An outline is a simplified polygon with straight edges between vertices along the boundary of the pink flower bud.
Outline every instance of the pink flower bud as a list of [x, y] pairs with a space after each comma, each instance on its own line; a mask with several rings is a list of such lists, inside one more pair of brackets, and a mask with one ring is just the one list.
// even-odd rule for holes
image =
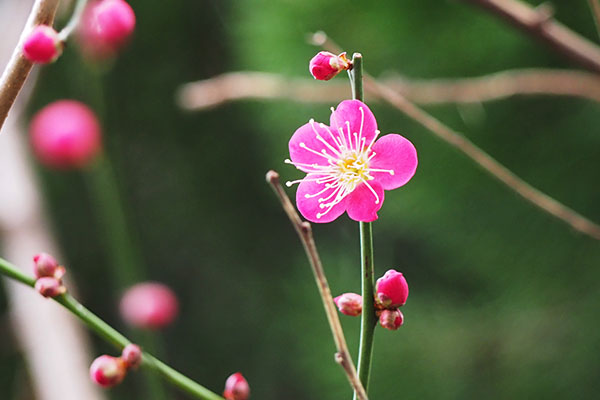
[[174, 319], [178, 312], [178, 301], [173, 291], [163, 284], [154, 282], [148, 282], [135, 285], [127, 290], [121, 300], [120, 305], [120, 311], [124, 320], [133, 326], [141, 328], [157, 329], [169, 325]]
[[23, 54], [28, 60], [34, 63], [49, 63], [54, 61], [59, 57], [62, 52], [62, 42], [59, 37], [57, 32], [51, 27], [47, 25], [36, 25], [23, 44]]
[[357, 316], [361, 314], [362, 310], [362, 296], [358, 294], [352, 293], [345, 293], [333, 299], [340, 312], [345, 315], [352, 316]]
[[75, 168], [82, 167], [90, 163], [101, 150], [101, 135], [99, 122], [94, 113], [85, 104], [72, 100], [59, 100], [48, 105], [38, 112], [34, 117], [30, 127], [30, 138], [35, 153], [39, 160], [47, 166], [57, 168]]
[[138, 345], [130, 343], [123, 349], [121, 358], [124, 360], [128, 368], [137, 368], [141, 364], [142, 360], [142, 353], [141, 349]]
[[350, 63], [346, 57], [346, 52], [342, 53], [338, 56], [332, 53], [324, 51], [321, 51], [310, 60], [309, 67], [310, 72], [315, 79], [320, 80], [330, 80], [340, 72], [350, 68]]
[[63, 294], [66, 292], [66, 288], [62, 284], [60, 280], [53, 277], [40, 277], [35, 283], [35, 290], [39, 292], [42, 296], [47, 297], [55, 297]]
[[390, 268], [383, 276], [376, 281], [376, 299], [384, 308], [396, 308], [405, 304], [409, 293], [408, 285], [402, 273], [400, 273]]
[[50, 255], [46, 253], [39, 253], [33, 257], [34, 265], [34, 274], [36, 278], [47, 277], [52, 277], [59, 280], [64, 276], [65, 272], [65, 268], [59, 265], [57, 261]]
[[237, 372], [228, 377], [225, 384], [225, 389], [223, 395], [226, 400], [245, 400], [249, 398], [250, 392], [249, 384], [248, 383], [241, 373]]
[[90, 376], [93, 382], [103, 387], [110, 387], [119, 384], [125, 377], [127, 370], [127, 365], [125, 361], [120, 358], [113, 357], [108, 355], [101, 355], [93, 361], [90, 367]]
[[392, 330], [397, 330], [403, 324], [404, 320], [403, 314], [397, 309], [392, 310], [386, 309], [381, 312], [379, 319], [381, 326], [387, 329]]
[[133, 32], [135, 27], [136, 19], [134, 12], [130, 5], [125, 0], [97, 0], [89, 3], [84, 12], [79, 32], [81, 44], [85, 53], [93, 58], [105, 58], [113, 55], [126, 43]]

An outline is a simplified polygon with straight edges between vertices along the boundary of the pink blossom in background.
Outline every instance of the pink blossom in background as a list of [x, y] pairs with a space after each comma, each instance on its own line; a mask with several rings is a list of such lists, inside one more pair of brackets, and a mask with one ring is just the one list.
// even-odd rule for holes
[[329, 52], [321, 51], [310, 60], [309, 65], [309, 71], [314, 78], [318, 80], [329, 80], [336, 76], [341, 71], [349, 69], [350, 63], [346, 57], [346, 53], [341, 53], [339, 56]]
[[62, 42], [59, 37], [57, 32], [51, 27], [47, 25], [37, 25], [31, 32], [23, 44], [23, 54], [28, 60], [34, 63], [49, 63], [54, 61], [59, 57], [62, 52]]
[[120, 303], [120, 310], [122, 318], [131, 325], [139, 328], [158, 329], [167, 326], [174, 320], [178, 313], [178, 301], [172, 290], [163, 284], [155, 282], [147, 282], [137, 284], [128, 289], [123, 296]]
[[405, 304], [409, 293], [408, 283], [401, 272], [391, 269], [385, 273], [383, 277], [379, 278], [376, 283], [376, 300], [383, 306], [387, 308], [396, 308]]
[[287, 182], [288, 187], [299, 182], [296, 198], [298, 209], [307, 220], [320, 223], [331, 222], [346, 212], [351, 219], [364, 222], [370, 222], [378, 219], [377, 212], [384, 202], [384, 190], [391, 190], [402, 186], [410, 180], [416, 171], [417, 163], [417, 155], [415, 147], [405, 138], [397, 134], [388, 134], [377, 139], [380, 133], [375, 119], [369, 108], [359, 100], [344, 100], [332, 113], [329, 126], [311, 120], [296, 130], [289, 143], [290, 158], [286, 162], [307, 173], [306, 177], [297, 181]]
[[77, 168], [85, 166], [94, 159], [101, 150], [101, 133], [99, 121], [91, 109], [82, 103], [74, 100], [59, 100], [48, 105], [34, 115], [30, 128], [30, 138], [35, 154], [40, 161], [47, 166], [55, 168]]
[[249, 384], [248, 383], [241, 373], [237, 372], [229, 376], [225, 384], [225, 388], [223, 396], [226, 400], [245, 400], [249, 398], [250, 392]]
[[135, 13], [129, 4], [123, 0], [96, 0], [90, 2], [85, 8], [79, 28], [79, 40], [85, 54], [93, 58], [105, 58], [113, 55], [127, 43], [134, 30], [136, 22]]
[[120, 358], [107, 355], [101, 355], [93, 361], [90, 367], [90, 379], [97, 384], [103, 387], [112, 387], [122, 382], [126, 375], [127, 371], [127, 365], [125, 361]]

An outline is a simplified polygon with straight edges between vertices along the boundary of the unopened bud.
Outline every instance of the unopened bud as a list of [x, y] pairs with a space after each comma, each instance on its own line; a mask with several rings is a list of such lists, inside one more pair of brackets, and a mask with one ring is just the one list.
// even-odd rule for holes
[[64, 267], [60, 266], [53, 256], [46, 253], [39, 253], [33, 257], [34, 265], [34, 274], [36, 278], [47, 277], [52, 277], [59, 280], [64, 276], [65, 272]]
[[376, 295], [375, 295], [377, 302], [383, 306], [383, 307], [393, 309], [401, 306], [405, 304], [409, 293], [408, 285], [402, 273], [396, 271], [391, 269], [385, 273], [383, 277], [379, 278], [376, 283]]
[[397, 330], [403, 324], [404, 320], [403, 314], [397, 309], [393, 310], [386, 309], [381, 312], [379, 319], [381, 326], [387, 329], [392, 330]]
[[54, 61], [61, 55], [63, 46], [58, 34], [53, 28], [47, 25], [37, 25], [31, 32], [23, 44], [23, 54], [28, 60], [34, 63], [49, 63]]
[[351, 65], [349, 61], [346, 57], [346, 53], [341, 53], [339, 56], [329, 52], [321, 51], [310, 60], [309, 67], [310, 73], [316, 80], [330, 80], [340, 72], [349, 69]]
[[127, 365], [125, 361], [120, 358], [114, 357], [107, 355], [101, 355], [93, 361], [90, 367], [90, 376], [93, 382], [103, 387], [110, 387], [119, 384], [125, 377], [127, 370]]
[[163, 284], [155, 282], [145, 282], [133, 286], [126, 291], [120, 302], [120, 311], [123, 319], [131, 325], [140, 328], [158, 329], [169, 325], [174, 319], [178, 312], [178, 301], [172, 290]]
[[345, 293], [333, 299], [340, 312], [345, 315], [352, 316], [357, 316], [361, 314], [362, 310], [362, 296], [358, 294], [354, 293]]
[[241, 373], [237, 372], [228, 377], [225, 384], [225, 389], [223, 395], [226, 400], [245, 400], [249, 398], [250, 392], [249, 384], [248, 383]]
[[128, 368], [137, 368], [141, 364], [142, 358], [142, 353], [141, 349], [138, 345], [130, 343], [123, 349], [121, 358], [124, 360]]
[[42, 296], [47, 297], [55, 297], [66, 293], [66, 288], [62, 284], [61, 280], [51, 277], [40, 277], [35, 283], [35, 290], [39, 292]]

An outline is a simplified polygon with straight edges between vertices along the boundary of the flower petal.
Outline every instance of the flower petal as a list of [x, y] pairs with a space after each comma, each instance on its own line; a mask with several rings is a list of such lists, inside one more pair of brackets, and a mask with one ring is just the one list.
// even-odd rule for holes
[[378, 218], [377, 213], [382, 206], [384, 199], [384, 191], [381, 185], [374, 180], [371, 180], [366, 183], [362, 183], [348, 196], [346, 210], [350, 218], [356, 221], [367, 222], [372, 222]]
[[[354, 132], [366, 141], [365, 147], [367, 147], [375, 137], [375, 132], [377, 129], [377, 123], [374, 116], [369, 108], [365, 104], [358, 100], [345, 100], [340, 103], [335, 111], [331, 115], [330, 122], [332, 129], [337, 135], [341, 135], [340, 130], [341, 129], [346, 143], [351, 142], [351, 149], [356, 149], [356, 139], [354, 136]], [[350, 127], [350, 139], [348, 133], [348, 123]], [[359, 147], [362, 145], [359, 142]]]
[[[331, 134], [327, 131], [328, 127], [311, 120], [312, 121], [297, 129], [289, 142], [289, 148], [291, 161], [295, 164], [308, 164], [329, 165], [328, 157], [332, 157], [337, 159], [335, 152], [339, 147], [335, 144]], [[298, 165], [297, 167], [306, 172], [310, 172], [311, 168], [307, 166]], [[324, 150], [326, 154], [322, 154]]]
[[[318, 199], [327, 197], [332, 193], [334, 189], [326, 188], [325, 184], [318, 183], [308, 180], [311, 176], [309, 176], [299, 184], [296, 195], [296, 201], [298, 209], [303, 216], [309, 221], [319, 223], [326, 223], [334, 220], [344, 213], [347, 203], [348, 197], [342, 199], [339, 203], [335, 205], [327, 213], [325, 208], [320, 207], [321, 203]], [[322, 193], [316, 196], [314, 195], [322, 191]], [[324, 213], [324, 215], [319, 215]]]
[[418, 163], [416, 150], [412, 143], [401, 135], [395, 134], [388, 134], [378, 139], [371, 149], [377, 154], [371, 159], [369, 167], [373, 169], [393, 170], [393, 175], [389, 172], [372, 172], [371, 174], [378, 183], [382, 185], [383, 189], [388, 190], [394, 189], [404, 185], [410, 180], [415, 173]]

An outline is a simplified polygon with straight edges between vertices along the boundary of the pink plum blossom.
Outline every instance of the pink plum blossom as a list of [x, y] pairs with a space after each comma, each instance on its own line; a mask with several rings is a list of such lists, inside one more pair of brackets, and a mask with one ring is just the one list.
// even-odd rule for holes
[[287, 187], [299, 182], [296, 199], [299, 211], [308, 221], [324, 223], [333, 221], [346, 211], [352, 220], [370, 222], [378, 218], [377, 213], [384, 202], [384, 190], [391, 190], [402, 186], [410, 180], [416, 171], [417, 163], [417, 154], [415, 148], [410, 141], [398, 134], [388, 134], [377, 139], [380, 133], [375, 118], [369, 108], [359, 100], [344, 100], [332, 113], [329, 126], [311, 120], [296, 130], [289, 143], [290, 158], [286, 162], [307, 173], [305, 178], [295, 181], [287, 182]]
[[49, 63], [54, 61], [61, 55], [63, 45], [58, 33], [51, 27], [47, 25], [36, 25], [33, 29], [23, 44], [23, 54], [28, 60], [34, 63]]
[[158, 282], [143, 282], [135, 285], [128, 289], [123, 296], [120, 303], [120, 311], [123, 319], [131, 325], [139, 328], [158, 329], [169, 325], [175, 318], [178, 312], [178, 299], [170, 288]]

